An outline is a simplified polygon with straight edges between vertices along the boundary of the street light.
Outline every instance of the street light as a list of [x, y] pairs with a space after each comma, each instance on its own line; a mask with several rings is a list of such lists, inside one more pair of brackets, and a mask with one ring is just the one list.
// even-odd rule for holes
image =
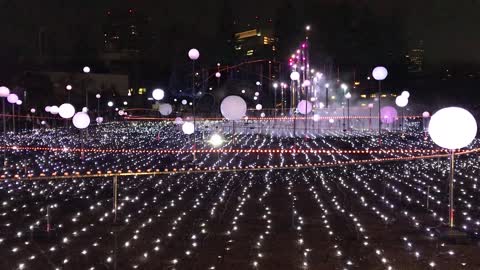
[[328, 100], [329, 93], [328, 95], [329, 89], [329, 84], [327, 83], [325, 84], [326, 94], [325, 106], [328, 110], [329, 98]]
[[[277, 92], [278, 84], [276, 81], [274, 84], [273, 82], [274, 94], [274, 118], [276, 118], [276, 114], [277, 115], [276, 113], [277, 99]], [[274, 124], [276, 120], [277, 119], [275, 119]]]
[[352, 96], [350, 92], [348, 92], [345, 96], [345, 97], [347, 101], [347, 129], [350, 130], [350, 107], [349, 109], [350, 105], [350, 100]]
[[195, 61], [199, 59], [200, 54], [198, 50], [194, 48], [193, 48], [189, 50], [188, 55], [189, 59], [192, 60], [192, 96], [193, 102], [192, 100], [193, 120], [193, 159], [195, 162], [196, 158], [195, 154], [196, 144], [196, 133], [194, 132], [196, 128], [196, 104], [195, 99], [196, 101], [195, 84]]
[[[5, 110], [5, 98], [7, 98], [9, 96], [10, 92], [9, 88], [5, 87], [6, 86], [1, 86], [0, 89], [0, 96], [2, 99], [2, 111], [3, 129], [3, 134], [4, 146], [6, 146], [6, 129]], [[6, 164], [6, 147], [4, 147], [4, 167]]]
[[374, 68], [372, 72], [372, 77], [373, 75], [374, 79], [378, 81], [378, 115], [379, 139], [379, 143], [381, 143], [381, 124], [382, 126], [381, 117], [381, 81], [385, 80], [388, 75], [388, 72], [386, 68], [382, 66], [379, 66]]

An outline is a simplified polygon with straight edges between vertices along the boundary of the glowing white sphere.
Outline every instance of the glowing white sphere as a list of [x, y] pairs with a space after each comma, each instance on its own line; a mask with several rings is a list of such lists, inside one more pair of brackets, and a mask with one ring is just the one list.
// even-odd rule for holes
[[83, 72], [86, 73], [90, 73], [91, 70], [90, 67], [86, 66], [83, 68]]
[[400, 95], [402, 96], [397, 96], [395, 100], [395, 102], [397, 106], [402, 108], [408, 105], [408, 98], [405, 98], [407, 97]]
[[170, 104], [166, 103], [163, 103], [159, 105], [159, 111], [161, 115], [166, 116], [171, 114], [173, 110], [172, 106]]
[[101, 98], [101, 95], [100, 94], [96, 94], [96, 98], [99, 99]]
[[187, 105], [188, 101], [187, 103], [187, 99], [186, 101], [185, 99], [181, 101], [182, 106], [183, 105]]
[[189, 122], [185, 122], [184, 124], [183, 122], [182, 128], [182, 132], [183, 130], [184, 134], [189, 135], [194, 133], [195, 129], [195, 127], [193, 123]]
[[300, 75], [297, 71], [293, 71], [290, 75], [290, 79], [293, 81], [298, 81], [300, 79]]
[[71, 86], [73, 85], [66, 85], [66, 90], [70, 91], [70, 89], [71, 91], [73, 87]]
[[51, 108], [51, 106], [46, 106], [45, 108], [45, 112], [50, 112]]
[[223, 139], [221, 135], [214, 133], [216, 134], [214, 134], [210, 137], [209, 142], [212, 146], [217, 147], [223, 144]]
[[222, 100], [220, 108], [222, 115], [228, 120], [240, 120], [246, 115], [247, 109], [247, 105], [245, 101], [239, 96], [231, 95]]
[[157, 100], [162, 100], [164, 98], [165, 94], [164, 90], [160, 89], [154, 89], [152, 93], [152, 96], [155, 100], [159, 101]]
[[310, 80], [306, 80], [303, 82], [303, 86], [306, 87], [312, 86], [311, 85], [311, 84]]
[[6, 86], [1, 86], [0, 89], [0, 97], [9, 97], [7, 96], [11, 93], [10, 92], [9, 88], [5, 87]]
[[258, 97], [259, 96], [259, 92], [255, 92], [254, 95]]
[[110, 101], [107, 103], [108, 107], [111, 107], [115, 104], [111, 101]]
[[97, 124], [101, 124], [103, 121], [104, 120], [103, 117], [97, 117], [96, 120]]
[[260, 86], [261, 84], [258, 80], [256, 83], [257, 86]]
[[349, 91], [346, 95], [345, 93], [345, 98], [348, 99], [350, 99], [352, 96], [350, 92]]
[[379, 67], [375, 67], [372, 72], [372, 76], [373, 76], [375, 80], [381, 81], [385, 79], [388, 75], [388, 72], [386, 68], [382, 66], [377, 66]]
[[262, 104], [257, 104], [256, 106], [256, 110], [262, 110], [263, 107]]
[[312, 103], [308, 101], [304, 100], [302, 100], [298, 103], [297, 107], [297, 111], [298, 109], [299, 113], [304, 115], [309, 114], [312, 110]]
[[45, 125], [46, 123], [46, 121], [42, 120], [41, 123], [41, 125]]
[[422, 115], [425, 119], [426, 118], [430, 117], [430, 113], [427, 111], [426, 111], [422, 113]]
[[59, 108], [59, 113], [60, 117], [65, 118], [63, 119], [68, 119], [73, 117], [75, 113], [75, 109], [73, 105], [68, 103], [63, 103]]
[[241, 93], [244, 94], [245, 94], [246, 91], [245, 90], [241, 90]]
[[263, 112], [259, 115], [263, 118], [266, 116], [264, 112]]
[[313, 120], [316, 122], [318, 122], [320, 119], [320, 115], [316, 114], [313, 116]]
[[123, 110], [119, 110], [118, 113], [118, 115], [123, 116], [124, 115], [124, 111]]
[[16, 103], [16, 105], [22, 105], [23, 103], [23, 101], [21, 100], [17, 100]]
[[72, 121], [74, 126], [79, 129], [84, 129], [88, 127], [90, 123], [90, 118], [88, 114], [83, 112], [78, 112], [73, 116]]
[[7, 96], [7, 101], [12, 104], [16, 103], [19, 98], [17, 98], [19, 97], [15, 94], [12, 93]]
[[33, 107], [30, 111], [32, 114], [36, 112], [36, 109], [34, 108]]
[[221, 77], [221, 73], [220, 72], [216, 72], [215, 75], [216, 78], [220, 78]]
[[194, 48], [193, 48], [189, 50], [188, 55], [189, 58], [194, 61], [195, 60], [197, 60], [199, 58], [200, 54], [198, 50]]
[[321, 101], [318, 105], [319, 108], [321, 109], [325, 108], [325, 104], [322, 102]]
[[87, 107], [83, 107], [82, 110], [82, 112], [87, 113], [89, 111]]
[[401, 94], [401, 96], [403, 96], [407, 98], [407, 100], [410, 96], [410, 93], [407, 91], [403, 91]]
[[258, 100], [258, 97], [256, 96], [253, 97], [254, 100]]
[[180, 117], [176, 117], [175, 119], [175, 123], [176, 125], [180, 125], [184, 123], [182, 118]]
[[59, 107], [55, 105], [53, 106], [51, 106], [50, 109], [50, 113], [55, 115], [59, 113]]
[[458, 149], [468, 146], [474, 139], [477, 133], [477, 124], [475, 119], [472, 114], [463, 108], [455, 107], [448, 107], [440, 110], [432, 115], [428, 128], [429, 135], [438, 146], [451, 150]]
[[333, 124], [334, 123], [334, 119], [332, 118], [330, 118], [329, 121], [330, 124]]

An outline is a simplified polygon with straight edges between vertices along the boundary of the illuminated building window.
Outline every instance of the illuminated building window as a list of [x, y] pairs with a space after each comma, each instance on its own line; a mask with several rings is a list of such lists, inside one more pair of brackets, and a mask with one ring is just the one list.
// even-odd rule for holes
[[138, 94], [141, 95], [145, 94], [146, 92], [146, 88], [139, 88], [138, 90]]
[[246, 54], [248, 56], [249, 56], [253, 55], [254, 51], [255, 50], [248, 50]]
[[365, 94], [361, 94], [360, 97], [363, 98], [367, 98], [367, 95]]

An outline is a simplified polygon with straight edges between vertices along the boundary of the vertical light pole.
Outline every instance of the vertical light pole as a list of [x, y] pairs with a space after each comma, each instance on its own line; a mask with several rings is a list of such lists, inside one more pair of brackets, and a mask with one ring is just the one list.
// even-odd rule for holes
[[3, 153], [3, 163], [5, 167], [7, 162], [6, 159], [6, 127], [5, 108], [5, 98], [9, 97], [10, 91], [7, 87], [1, 85], [0, 90], [0, 97], [2, 100], [2, 111], [3, 131], [3, 144], [4, 148]]
[[274, 115], [275, 121], [274, 122], [275, 124], [277, 113], [276, 113], [277, 97], [277, 93], [278, 83], [274, 83], [273, 85], [274, 91], [274, 105], [273, 107], [274, 111]]
[[100, 94], [96, 94], [97, 104], [97, 117], [101, 116], [99, 115], [100, 105], [100, 100], [101, 96]]
[[68, 103], [71, 103], [71, 90], [73, 89], [72, 85], [68, 84], [69, 85], [66, 85], [67, 94], [68, 98], [67, 99]]
[[381, 144], [381, 128], [382, 124], [381, 119], [381, 81], [385, 80], [388, 75], [388, 72], [386, 68], [382, 66], [379, 66], [374, 68], [372, 72], [372, 77], [373, 75], [374, 79], [378, 81], [378, 118], [379, 144]]
[[189, 50], [188, 55], [189, 58], [192, 62], [192, 93], [193, 99], [192, 103], [193, 117], [193, 125], [194, 129], [193, 136], [193, 159], [195, 162], [196, 158], [195, 152], [196, 148], [196, 101], [195, 80], [195, 61], [199, 59], [200, 54], [198, 50], [194, 48], [193, 48]]
[[352, 96], [351, 95], [349, 91], [345, 96], [345, 97], [347, 101], [347, 130], [350, 130], [350, 100]]
[[372, 129], [372, 110], [374, 105], [372, 104], [374, 103], [370, 103], [368, 104], [369, 112], [369, 129]]
[[328, 109], [329, 103], [329, 98], [328, 100], [329, 92], [329, 85], [327, 82], [325, 85], [326, 95], [325, 104], [325, 108]]
[[19, 100], [18, 96], [15, 94], [12, 93], [7, 96], [7, 101], [12, 105], [13, 127], [13, 132], [15, 132], [15, 114], [14, 107], [15, 103]]
[[[88, 91], [87, 87], [84, 82], [86, 80], [82, 80], [85, 93], [85, 107], [88, 108]], [[90, 67], [86, 66], [83, 68], [83, 72], [86, 74], [89, 74], [91, 70]]]

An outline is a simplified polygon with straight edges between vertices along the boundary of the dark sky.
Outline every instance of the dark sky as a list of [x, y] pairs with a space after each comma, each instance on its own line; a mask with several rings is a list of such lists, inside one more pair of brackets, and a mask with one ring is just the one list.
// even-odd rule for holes
[[[214, 38], [217, 33], [220, 13], [226, 0], [176, 0], [172, 1], [156, 0], [91, 0], [75, 1], [53, 0], [0, 0], [0, 22], [7, 34], [3, 35], [3, 39], [9, 39], [11, 34], [17, 38], [22, 36], [20, 32], [24, 31], [27, 39], [32, 39], [27, 30], [42, 24], [48, 24], [67, 25], [73, 22], [79, 24], [91, 24], [98, 30], [97, 19], [104, 15], [105, 10], [112, 8], [136, 6], [147, 11], [150, 15], [154, 17], [160, 30], [169, 28], [173, 25], [181, 25], [186, 32], [182, 34], [188, 36], [188, 32], [195, 34], [195, 39], [203, 36], [207, 38]], [[480, 0], [331, 0], [305, 0], [303, 1], [292, 1], [296, 8], [297, 15], [301, 18], [303, 11], [313, 3], [337, 3], [346, 1], [354, 6], [366, 5], [372, 8], [376, 14], [383, 16], [390, 16], [394, 14], [401, 14], [403, 24], [410, 33], [425, 40], [426, 57], [430, 62], [437, 63], [452, 61], [480, 63]], [[251, 21], [256, 15], [266, 18], [270, 17], [274, 18], [276, 9], [283, 5], [288, 0], [248, 0], [236, 1], [230, 0], [234, 15], [241, 23]], [[183, 41], [195, 43], [186, 36]]]

